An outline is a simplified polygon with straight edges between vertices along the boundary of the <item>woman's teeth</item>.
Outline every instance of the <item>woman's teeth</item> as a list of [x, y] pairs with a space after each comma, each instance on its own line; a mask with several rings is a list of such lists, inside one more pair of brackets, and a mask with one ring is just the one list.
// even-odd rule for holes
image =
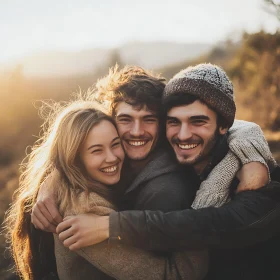
[[107, 173], [111, 173], [117, 170], [117, 165], [114, 165], [116, 166], [112, 166], [107, 168], [102, 168], [101, 171]]

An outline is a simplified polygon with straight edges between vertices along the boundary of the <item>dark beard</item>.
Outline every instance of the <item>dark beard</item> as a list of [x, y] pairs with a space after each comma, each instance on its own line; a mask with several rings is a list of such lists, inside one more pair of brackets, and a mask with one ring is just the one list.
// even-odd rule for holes
[[[193, 162], [186, 162], [184, 163], [179, 161], [179, 163], [186, 165], [192, 166], [196, 164], [200, 163], [210, 157], [213, 150], [216, 144], [222, 136], [219, 131], [219, 128], [217, 127], [211, 138], [209, 140], [207, 144], [197, 157], [195, 158]], [[174, 139], [174, 142], [172, 143], [179, 143], [181, 142], [177, 140], [179, 139]], [[193, 143], [193, 144], [197, 142], [198, 141], [190, 141], [189, 145], [190, 144]], [[203, 144], [204, 142], [200, 143]]]

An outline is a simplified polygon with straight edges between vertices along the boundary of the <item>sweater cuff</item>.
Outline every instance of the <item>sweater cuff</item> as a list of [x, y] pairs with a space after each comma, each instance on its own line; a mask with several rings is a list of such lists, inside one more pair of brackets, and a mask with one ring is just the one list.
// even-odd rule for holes
[[121, 238], [120, 221], [120, 216], [119, 212], [115, 212], [115, 211], [111, 213], [110, 212], [109, 219], [109, 244], [120, 244], [121, 242]]

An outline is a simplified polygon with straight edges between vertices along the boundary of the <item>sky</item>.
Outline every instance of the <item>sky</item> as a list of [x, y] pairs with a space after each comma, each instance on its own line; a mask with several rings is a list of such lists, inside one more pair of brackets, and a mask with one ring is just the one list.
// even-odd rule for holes
[[216, 43], [227, 38], [234, 38], [244, 30], [248, 32], [255, 32], [261, 29], [274, 33], [280, 26], [280, 22], [263, 10], [263, 0], [170, 0], [45, 0], [0, 0], [0, 63], [8, 61], [35, 52], [47, 50], [57, 50], [74, 51], [100, 47], [116, 47], [129, 41], [156, 41]]

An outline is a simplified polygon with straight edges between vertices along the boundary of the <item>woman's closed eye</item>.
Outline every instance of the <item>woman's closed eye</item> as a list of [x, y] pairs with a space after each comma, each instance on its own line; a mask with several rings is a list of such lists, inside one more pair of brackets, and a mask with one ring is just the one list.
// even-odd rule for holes
[[122, 142], [118, 141], [114, 143], [113, 142], [112, 147], [117, 147], [121, 145], [121, 143]]
[[91, 151], [91, 154], [93, 154], [97, 153], [102, 152], [102, 149], [95, 149]]

